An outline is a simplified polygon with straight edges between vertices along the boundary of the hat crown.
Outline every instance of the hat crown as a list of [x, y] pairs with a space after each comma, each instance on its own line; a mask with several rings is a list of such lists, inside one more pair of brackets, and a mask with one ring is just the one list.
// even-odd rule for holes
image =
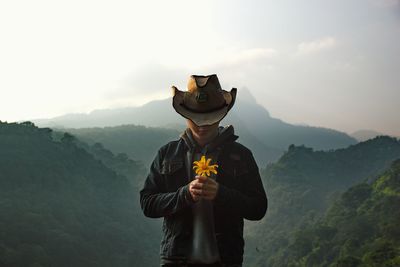
[[185, 93], [184, 98], [184, 103], [187, 108], [200, 112], [205, 112], [217, 109], [223, 107], [226, 103], [217, 75], [214, 74], [205, 76], [199, 75], [191, 75], [188, 82], [188, 92]]
[[221, 86], [219, 82], [218, 78], [216, 74], [211, 74], [213, 75], [202, 76], [204, 75], [191, 75], [188, 82], [187, 87], [189, 92], [193, 92], [198, 90], [201, 88], [213, 87], [214, 89], [221, 90]]

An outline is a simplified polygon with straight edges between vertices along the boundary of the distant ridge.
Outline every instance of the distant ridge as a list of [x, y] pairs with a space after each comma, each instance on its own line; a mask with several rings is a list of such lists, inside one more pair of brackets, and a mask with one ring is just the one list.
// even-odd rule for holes
[[[256, 100], [247, 88], [241, 88], [238, 92], [238, 96], [235, 105], [221, 123], [222, 125], [233, 124], [236, 132], [239, 136], [239, 141], [247, 145], [260, 156], [262, 155], [261, 162], [269, 162], [277, 160], [282, 153], [292, 144], [299, 145], [305, 145], [320, 150], [326, 150], [346, 147], [357, 143], [356, 139], [342, 132], [327, 128], [297, 125], [293, 125], [276, 118], [271, 117], [268, 111], [262, 106], [256, 102]], [[138, 107], [132, 107], [113, 109], [94, 110], [88, 114], [68, 114], [48, 119], [36, 119], [30, 120], [41, 127], [64, 128], [80, 128], [114, 126], [125, 125], [130, 124], [157, 127], [174, 128], [180, 131], [185, 128], [186, 121], [173, 110], [171, 103], [171, 98], [153, 101]], [[265, 153], [265, 149], [272, 151]]]

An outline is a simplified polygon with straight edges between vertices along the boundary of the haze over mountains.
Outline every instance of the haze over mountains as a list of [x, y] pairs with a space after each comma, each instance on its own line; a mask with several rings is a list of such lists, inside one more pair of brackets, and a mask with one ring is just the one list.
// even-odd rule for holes
[[364, 130], [359, 130], [352, 133], [350, 135], [356, 139], [361, 142], [366, 140], [371, 139], [377, 136], [384, 135], [383, 133], [372, 130], [362, 129]]
[[[246, 145], [252, 150], [256, 157], [263, 165], [267, 162], [276, 161], [283, 152], [287, 149], [290, 144], [303, 145], [323, 150], [341, 148], [357, 143], [356, 139], [342, 132], [331, 129], [324, 128], [290, 124], [276, 118], [271, 117], [269, 113], [263, 106], [259, 105], [248, 89], [244, 88], [238, 90], [238, 95], [235, 105], [221, 123], [221, 125], [232, 124], [239, 137], [240, 142]], [[64, 128], [81, 128], [115, 126], [129, 124], [142, 125], [152, 127], [159, 127], [172, 128], [181, 131], [185, 128], [185, 119], [175, 112], [171, 104], [171, 98], [167, 99], [152, 101], [142, 106], [113, 109], [95, 110], [87, 114], [70, 114], [48, 119], [33, 119], [32, 122], [41, 127]]]

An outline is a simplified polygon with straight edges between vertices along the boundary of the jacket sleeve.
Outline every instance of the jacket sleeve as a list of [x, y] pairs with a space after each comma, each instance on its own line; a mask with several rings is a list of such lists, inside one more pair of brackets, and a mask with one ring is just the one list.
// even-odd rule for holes
[[268, 204], [266, 193], [264, 189], [257, 164], [251, 152], [249, 152], [246, 161], [250, 171], [242, 178], [245, 179], [243, 188], [240, 191], [225, 185], [219, 184], [217, 194], [214, 200], [214, 204], [229, 210], [231, 212], [235, 213], [244, 218], [250, 220], [261, 220], [265, 215], [267, 210]]
[[173, 214], [189, 206], [194, 202], [190, 194], [188, 184], [179, 188], [176, 192], [166, 192], [163, 180], [164, 178], [160, 171], [161, 170], [162, 154], [160, 149], [151, 165], [149, 173], [145, 181], [143, 189], [140, 192], [140, 201], [141, 207], [145, 216], [153, 218], [159, 218]]

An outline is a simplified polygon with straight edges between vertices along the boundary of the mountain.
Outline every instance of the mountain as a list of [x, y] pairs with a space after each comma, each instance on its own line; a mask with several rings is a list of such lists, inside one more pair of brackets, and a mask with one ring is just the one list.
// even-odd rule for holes
[[140, 161], [136, 161], [124, 153], [115, 153], [115, 155], [109, 150], [105, 148], [103, 144], [99, 142], [95, 142], [90, 145], [83, 140], [69, 133], [57, 131], [53, 131], [52, 136], [53, 140], [62, 140], [67, 138], [72, 142], [78, 147], [84, 149], [93, 156], [96, 160], [100, 160], [105, 166], [114, 171], [118, 174], [123, 176], [127, 178], [127, 179], [134, 188], [138, 190], [143, 185], [144, 179], [147, 173], [147, 169]]
[[292, 144], [297, 145], [303, 145], [320, 150], [324, 150], [347, 147], [349, 145], [357, 143], [355, 139], [342, 132], [325, 128], [290, 124], [278, 119], [271, 117], [268, 111], [261, 105], [257, 103], [255, 98], [251, 94], [249, 90], [241, 90], [242, 95], [238, 95], [238, 100], [236, 112], [232, 112], [232, 116], [226, 119], [233, 124], [244, 125], [245, 128], [249, 129], [254, 136], [263, 143], [268, 146], [287, 150], [288, 146]]
[[148, 127], [137, 125], [120, 125], [122, 126], [106, 127], [102, 128], [98, 127], [90, 128], [65, 128], [64, 130], [72, 134], [88, 144], [100, 143], [116, 154], [121, 153], [125, 153], [129, 158], [137, 160], [143, 163], [148, 168], [155, 156], [159, 148], [166, 143], [179, 137], [180, 132], [175, 129], [169, 129], [157, 127]]
[[400, 158], [400, 141], [395, 138], [381, 136], [367, 141], [352, 145], [347, 148], [328, 151], [315, 151], [304, 146], [290, 146], [288, 151], [275, 163], [270, 165], [261, 172], [264, 184], [269, 200], [269, 208], [266, 216], [260, 223], [248, 224], [246, 232], [247, 239], [246, 260], [250, 266], [288, 266], [286, 260], [288, 253], [288, 244], [292, 243], [297, 231], [301, 230], [306, 226], [315, 222], [322, 216], [337, 197], [351, 186], [364, 181], [371, 181], [388, 168], [393, 161]]
[[[221, 123], [223, 125], [232, 124], [244, 145], [248, 146], [257, 156], [258, 161], [263, 167], [269, 162], [276, 161], [291, 144], [299, 145], [303, 145], [323, 150], [341, 148], [357, 143], [357, 140], [342, 132], [325, 128], [289, 124], [279, 119], [273, 118], [265, 108], [261, 106], [245, 87], [238, 91], [238, 96], [235, 105]], [[171, 98], [162, 100], [152, 101], [142, 106], [116, 109], [95, 110], [88, 114], [69, 114], [49, 119], [38, 119], [30, 120], [41, 127], [64, 128], [82, 128], [116, 126], [130, 124], [141, 125], [151, 127], [162, 127], [173, 128], [181, 131], [186, 127], [185, 119], [175, 112], [171, 104]]]
[[288, 265], [297, 266], [340, 266], [400, 266], [400, 230], [398, 226], [400, 219], [400, 160], [397, 160], [382, 174], [372, 183], [364, 182], [352, 187], [345, 192], [331, 205], [323, 219], [296, 233], [296, 237], [292, 243], [288, 245], [288, 252], [285, 257]]
[[114, 155], [99, 144], [92, 146], [83, 143], [68, 133], [55, 132], [48, 128], [39, 128], [28, 122], [20, 124], [0, 122], [0, 266], [154, 266], [158, 264], [158, 249], [157, 244], [160, 238], [160, 226], [158, 221], [145, 220], [139, 207], [138, 184], [137, 178], [145, 167], [121, 154]]
[[[157, 151], [160, 147], [170, 141], [179, 139], [179, 136], [184, 129], [171, 129], [156, 127], [148, 127], [137, 125], [121, 125], [123, 126], [106, 127], [102, 128], [98, 127], [90, 128], [64, 128], [62, 129], [76, 136], [87, 143], [91, 144], [100, 143], [116, 154], [121, 153], [125, 153], [131, 158], [142, 162], [145, 166], [149, 166], [151, 162], [154, 158]], [[242, 129], [242, 135], [240, 135], [238, 141], [250, 147], [258, 163], [262, 166], [268, 161], [272, 161], [277, 158], [282, 154], [281, 150], [268, 147], [264, 144], [258, 141], [258, 139], [253, 137], [251, 133], [247, 132], [246, 129]]]

